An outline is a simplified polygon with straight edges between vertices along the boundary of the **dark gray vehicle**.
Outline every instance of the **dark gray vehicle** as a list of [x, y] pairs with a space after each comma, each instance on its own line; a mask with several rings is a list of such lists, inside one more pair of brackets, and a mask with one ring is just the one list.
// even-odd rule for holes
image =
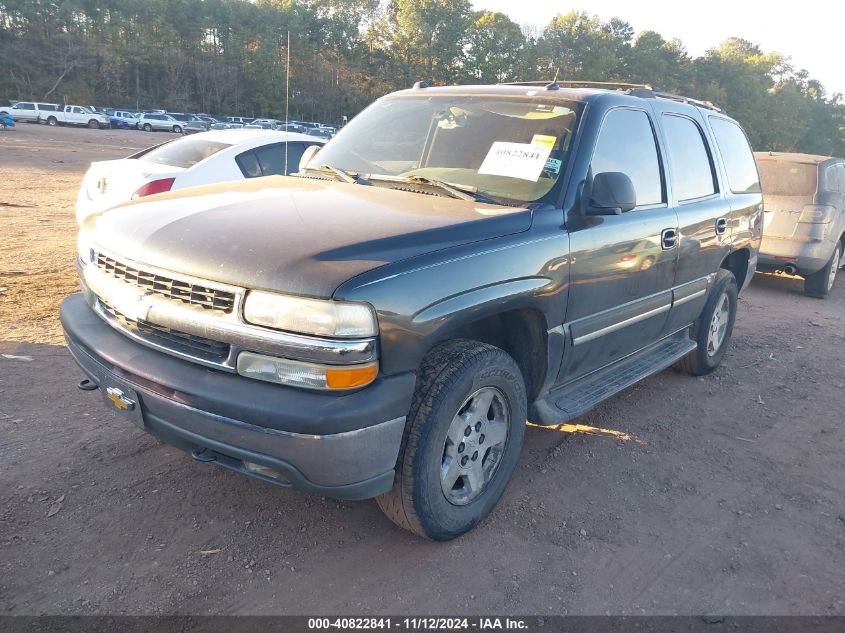
[[162, 194], [100, 213], [85, 221], [78, 237], [82, 293], [65, 298], [60, 313], [70, 350], [87, 377], [80, 388], [100, 391], [106, 403], [141, 428], [205, 461], [270, 482], [344, 499], [374, 498], [396, 524], [431, 539], [446, 540], [468, 531], [488, 514], [503, 493], [519, 459], [526, 419], [545, 426], [576, 418], [632, 383], [674, 364], [697, 376], [718, 366], [731, 338], [739, 294], [754, 274], [762, 231], [762, 202], [754, 159], [741, 127], [713, 106], [639, 87], [576, 88], [555, 84], [429, 88], [423, 84], [381, 98], [348, 124], [320, 152], [307, 151], [296, 176], [262, 178]]
[[832, 290], [837, 272], [842, 263], [842, 255], [845, 244], [845, 159], [794, 153], [759, 152], [755, 154], [763, 186], [764, 204], [764, 237], [760, 248], [759, 265], [761, 270], [801, 275], [805, 278], [804, 286], [805, 294], [819, 298], [826, 298]]

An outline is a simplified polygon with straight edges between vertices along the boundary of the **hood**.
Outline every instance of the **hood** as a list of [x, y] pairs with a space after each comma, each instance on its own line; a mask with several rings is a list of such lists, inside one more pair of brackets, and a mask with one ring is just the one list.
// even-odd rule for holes
[[83, 224], [84, 239], [120, 257], [193, 276], [244, 287], [326, 298], [343, 282], [370, 269], [440, 249], [528, 230], [532, 216], [528, 209], [497, 206], [432, 195], [314, 179], [275, 176], [174, 191], [134, 201], [93, 216]]

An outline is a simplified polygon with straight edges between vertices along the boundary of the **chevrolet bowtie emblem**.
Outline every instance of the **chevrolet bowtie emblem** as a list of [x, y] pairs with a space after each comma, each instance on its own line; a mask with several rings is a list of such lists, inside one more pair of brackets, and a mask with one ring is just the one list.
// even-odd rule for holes
[[128, 398], [126, 396], [122, 390], [114, 387], [110, 387], [106, 389], [106, 396], [114, 405], [119, 410], [131, 410], [135, 407], [135, 402]]

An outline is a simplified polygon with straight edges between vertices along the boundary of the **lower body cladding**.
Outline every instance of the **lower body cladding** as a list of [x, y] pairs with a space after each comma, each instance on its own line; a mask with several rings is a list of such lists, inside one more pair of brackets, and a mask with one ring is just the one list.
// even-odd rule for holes
[[262, 480], [341, 499], [354, 500], [374, 497], [390, 490], [415, 381], [412, 373], [381, 378], [364, 390], [338, 395], [279, 386], [209, 369], [147, 348], [119, 333], [97, 316], [80, 295], [72, 295], [62, 302], [61, 319], [70, 352], [89, 380], [80, 386], [101, 391], [107, 405], [144, 430], [171, 445], [191, 453], [195, 459], [216, 464]]

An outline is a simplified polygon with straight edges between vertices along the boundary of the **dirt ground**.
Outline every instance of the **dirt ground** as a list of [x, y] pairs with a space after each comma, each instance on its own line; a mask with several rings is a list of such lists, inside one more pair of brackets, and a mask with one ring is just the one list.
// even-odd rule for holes
[[528, 428], [520, 469], [494, 514], [473, 532], [445, 545], [423, 541], [391, 525], [371, 502], [345, 503], [278, 488], [211, 466], [163, 445], [107, 411], [96, 394], [80, 392], [75, 385], [83, 377], [64, 348], [57, 316], [59, 299], [75, 290], [73, 206], [80, 179], [90, 161], [121, 157], [164, 138], [140, 132], [57, 129], [25, 124], [0, 136], [0, 353], [25, 358], [0, 358], [0, 612], [12, 614], [354, 614], [508, 613], [561, 614], [845, 614], [845, 277], [826, 302], [802, 296], [800, 280], [758, 276], [741, 299], [734, 340], [721, 369], [706, 378], [692, 378], [669, 370], [640, 383], [564, 429]]

